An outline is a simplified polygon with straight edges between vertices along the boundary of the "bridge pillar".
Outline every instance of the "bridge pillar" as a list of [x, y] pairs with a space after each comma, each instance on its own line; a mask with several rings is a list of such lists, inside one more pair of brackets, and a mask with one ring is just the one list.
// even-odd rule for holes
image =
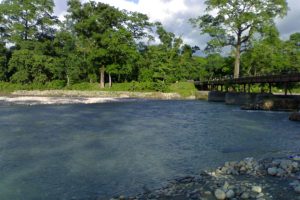
[[288, 91], [288, 83], [286, 82], [285, 81], [284, 85], [285, 97], [287, 95]]
[[271, 95], [272, 91], [272, 83], [269, 83], [269, 92]]

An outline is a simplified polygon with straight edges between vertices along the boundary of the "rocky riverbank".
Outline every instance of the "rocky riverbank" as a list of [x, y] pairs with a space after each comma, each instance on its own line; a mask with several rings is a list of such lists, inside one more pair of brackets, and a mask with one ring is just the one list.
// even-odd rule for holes
[[242, 199], [273, 200], [300, 200], [300, 156], [298, 155], [287, 158], [270, 158], [257, 161], [251, 157], [238, 162], [227, 162], [222, 166], [214, 170], [208, 171], [204, 171], [197, 175], [178, 178], [170, 182], [167, 186], [151, 191], [146, 191], [143, 193], [136, 196], [130, 197], [121, 196], [112, 198], [112, 200], [147, 200], [184, 200], [188, 199], [192, 200], [196, 199], [207, 200]]

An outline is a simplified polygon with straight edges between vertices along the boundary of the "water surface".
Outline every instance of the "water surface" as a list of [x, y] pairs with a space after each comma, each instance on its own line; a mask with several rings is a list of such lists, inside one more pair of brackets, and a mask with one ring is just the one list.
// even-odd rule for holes
[[257, 158], [261, 158], [269, 156], [288, 155], [294, 152], [300, 152], [300, 124], [288, 120], [289, 113], [277, 112], [254, 112], [240, 111], [238, 107], [200, 101], [132, 101], [130, 102], [115, 102], [102, 104], [80, 105], [38, 105], [34, 106], [6, 105], [0, 106], [0, 199], [29, 200], [67, 199], [86, 200], [100, 198], [105, 200], [114, 195], [123, 194], [127, 195], [142, 192], [144, 188], [152, 188], [161, 186], [169, 180], [178, 176], [198, 173], [200, 170], [215, 167], [229, 160], [237, 160], [251, 156]]

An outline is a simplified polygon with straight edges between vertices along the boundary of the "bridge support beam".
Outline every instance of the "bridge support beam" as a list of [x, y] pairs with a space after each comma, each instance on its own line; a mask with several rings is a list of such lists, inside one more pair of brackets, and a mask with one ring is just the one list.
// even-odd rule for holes
[[248, 87], [248, 93], [251, 93], [251, 84], [249, 82]]
[[288, 83], [286, 82], [284, 83], [284, 87], [285, 97], [287, 95], [288, 91]]
[[271, 95], [272, 91], [272, 83], [269, 83], [269, 92]]

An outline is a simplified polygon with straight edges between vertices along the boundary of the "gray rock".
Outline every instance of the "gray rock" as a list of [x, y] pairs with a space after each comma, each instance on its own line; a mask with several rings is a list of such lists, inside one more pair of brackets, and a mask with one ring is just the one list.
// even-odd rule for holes
[[294, 188], [294, 189], [296, 193], [300, 193], [300, 185], [299, 185]]
[[295, 187], [299, 185], [300, 185], [300, 183], [297, 179], [296, 181], [294, 181], [288, 185]]
[[235, 195], [234, 191], [230, 189], [230, 191], [229, 189], [226, 193], [226, 198], [228, 198], [229, 199], [234, 197]]
[[280, 164], [280, 167], [286, 171], [290, 171], [293, 167], [293, 164], [291, 160], [282, 160]]
[[265, 195], [263, 193], [259, 193], [261, 194], [258, 194], [256, 198], [261, 198]]
[[262, 192], [262, 188], [259, 186], [252, 186], [252, 189], [251, 189], [253, 192], [260, 193]]
[[274, 176], [277, 174], [277, 168], [275, 167], [270, 167], [272, 168], [268, 168], [267, 171], [269, 175]]
[[230, 186], [228, 182], [226, 181], [224, 184], [222, 189], [224, 190], [222, 191], [227, 191]]
[[276, 175], [280, 177], [281, 176], [282, 176], [286, 173], [285, 170], [284, 170], [281, 168], [277, 168], [277, 174]]
[[299, 164], [296, 162], [292, 162], [292, 166], [295, 170], [296, 169], [299, 167]]
[[250, 194], [246, 192], [244, 192], [241, 196], [242, 199], [249, 199], [250, 198]]
[[214, 195], [215, 193], [215, 197], [219, 200], [224, 200], [226, 197], [226, 195], [224, 191], [220, 189], [216, 189], [218, 190], [215, 190]]

